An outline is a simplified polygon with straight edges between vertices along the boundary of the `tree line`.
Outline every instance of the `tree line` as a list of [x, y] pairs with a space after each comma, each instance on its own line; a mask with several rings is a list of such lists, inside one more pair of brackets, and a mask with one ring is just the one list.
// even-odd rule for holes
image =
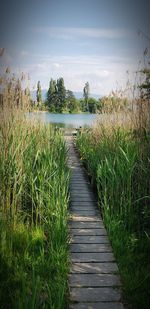
[[[97, 100], [90, 96], [90, 89], [89, 82], [86, 82], [83, 91], [83, 99], [77, 99], [74, 94], [71, 90], [67, 90], [64, 83], [64, 79], [62, 77], [56, 80], [51, 78], [50, 81], [46, 99], [43, 103], [42, 97], [42, 93], [40, 81], [38, 81], [36, 94], [37, 104], [38, 109], [46, 109], [51, 112], [56, 113], [78, 113], [82, 112], [97, 113], [102, 113], [102, 112], [106, 113], [119, 112], [128, 108], [130, 108], [130, 106], [128, 98], [113, 92], [108, 96], [103, 96]], [[144, 75], [143, 82], [138, 87], [140, 90], [140, 99], [145, 99], [150, 98], [150, 69], [146, 68], [139, 72]]]
[[[73, 91], [66, 89], [64, 82], [64, 80], [62, 77], [56, 80], [55, 80], [51, 78], [49, 85], [49, 86], [46, 99], [44, 103], [45, 107], [51, 112], [56, 113], [72, 113], [87, 112], [94, 113], [101, 108], [101, 104], [100, 99], [98, 100], [92, 97], [90, 97], [90, 87], [88, 82], [86, 82], [84, 87], [83, 90], [83, 98], [81, 99], [77, 99], [74, 94]], [[40, 107], [42, 102], [42, 92], [41, 88], [40, 81], [38, 81], [37, 86], [37, 91], [36, 95], [37, 99], [37, 103], [38, 107]]]

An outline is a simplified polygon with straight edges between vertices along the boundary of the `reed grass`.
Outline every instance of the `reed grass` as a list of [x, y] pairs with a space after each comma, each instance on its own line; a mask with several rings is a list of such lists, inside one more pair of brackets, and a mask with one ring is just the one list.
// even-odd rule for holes
[[68, 213], [67, 209], [68, 205], [68, 194], [69, 172], [66, 164], [67, 154], [65, 143], [62, 134], [58, 131], [56, 132], [51, 126], [29, 121], [25, 118], [24, 113], [16, 106], [6, 104], [1, 108], [0, 115], [0, 214], [0, 276], [1, 280], [0, 291], [0, 308], [66, 308], [68, 260], [68, 236], [67, 223]]
[[[120, 124], [116, 117], [104, 123], [97, 123], [95, 127], [88, 131], [83, 131], [77, 138], [77, 145], [83, 161], [91, 178], [93, 185], [97, 188], [100, 209], [118, 262], [123, 284], [124, 294], [124, 301], [129, 304], [132, 308], [149, 308], [150, 304], [149, 290], [150, 280], [150, 266], [149, 262], [150, 244], [150, 213], [149, 209], [150, 199], [150, 154], [149, 156], [150, 142], [149, 125], [147, 120], [150, 114], [149, 105], [143, 107], [143, 119], [141, 114], [139, 115], [140, 106], [136, 110], [136, 114], [129, 114], [130, 121], [124, 121]], [[138, 120], [140, 116], [140, 123]]]

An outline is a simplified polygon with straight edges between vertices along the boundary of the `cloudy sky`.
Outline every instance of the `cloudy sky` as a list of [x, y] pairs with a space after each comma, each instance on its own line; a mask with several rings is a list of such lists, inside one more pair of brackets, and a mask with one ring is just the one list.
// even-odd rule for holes
[[49, 81], [51, 77], [55, 79], [60, 77], [64, 77], [66, 88], [75, 91], [82, 91], [86, 81], [89, 81], [91, 92], [100, 95], [109, 94], [112, 90], [125, 84], [128, 78], [127, 70], [131, 79], [138, 68], [139, 61], [143, 59], [143, 51], [150, 43], [144, 36], [138, 34], [139, 29], [150, 38], [150, 24], [149, 19], [150, 5], [150, 1], [145, 0], [141, 1], [137, 0], [52, 0], [32, 0], [28, 1], [16, 0], [5, 0], [1, 6], [0, 32], [1, 42], [1, 47], [5, 47], [7, 51], [3, 58], [4, 66], [8, 65], [16, 72], [30, 73], [30, 86], [36, 85], [39, 79], [43, 89], [48, 87]]

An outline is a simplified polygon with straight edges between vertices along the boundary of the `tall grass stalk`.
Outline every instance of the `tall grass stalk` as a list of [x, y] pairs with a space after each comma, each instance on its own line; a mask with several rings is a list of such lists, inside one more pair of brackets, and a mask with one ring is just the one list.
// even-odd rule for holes
[[68, 260], [68, 242], [67, 217], [69, 172], [66, 166], [67, 153], [64, 141], [62, 135], [58, 132], [54, 131], [51, 126], [45, 125], [35, 122], [31, 123], [24, 117], [23, 112], [19, 111], [17, 107], [3, 106], [0, 113], [0, 212], [0, 274], [1, 278], [0, 299], [0, 308], [66, 308], [66, 303]]
[[77, 138], [77, 144], [83, 161], [91, 177], [93, 183], [97, 189], [99, 200], [99, 204], [102, 214], [105, 223], [118, 261], [124, 287], [127, 302], [132, 305], [132, 308], [149, 308], [150, 302], [149, 294], [150, 274], [150, 266], [148, 257], [150, 252], [150, 213], [149, 209], [150, 197], [150, 155], [149, 157], [150, 137], [147, 128], [140, 130], [136, 123], [132, 122], [132, 126], [125, 123], [120, 126], [118, 122], [110, 123], [109, 121], [104, 124], [98, 124], [92, 129], [88, 131], [83, 131]]

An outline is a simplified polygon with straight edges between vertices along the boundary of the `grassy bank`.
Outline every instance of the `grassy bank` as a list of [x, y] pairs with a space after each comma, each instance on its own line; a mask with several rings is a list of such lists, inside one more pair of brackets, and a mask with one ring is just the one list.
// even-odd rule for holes
[[124, 294], [124, 302], [130, 304], [129, 308], [150, 308], [150, 302], [149, 288], [150, 284], [150, 265], [149, 261], [150, 251], [150, 212], [149, 208], [150, 200], [150, 134], [145, 130], [132, 129], [125, 126], [120, 126], [116, 124], [111, 125], [107, 123], [104, 125], [98, 125], [90, 131], [84, 131], [77, 138], [77, 146], [80, 152], [83, 161], [91, 177], [92, 183], [96, 186], [98, 194], [100, 208], [114, 251], [118, 264], [123, 284]]
[[0, 115], [0, 213], [0, 276], [1, 280], [0, 289], [0, 307], [3, 308], [66, 308], [68, 260], [68, 247], [67, 214], [69, 173], [66, 165], [66, 150], [63, 138], [59, 132], [55, 132], [50, 126], [43, 125], [25, 120], [21, 112], [14, 108], [2, 108]]

